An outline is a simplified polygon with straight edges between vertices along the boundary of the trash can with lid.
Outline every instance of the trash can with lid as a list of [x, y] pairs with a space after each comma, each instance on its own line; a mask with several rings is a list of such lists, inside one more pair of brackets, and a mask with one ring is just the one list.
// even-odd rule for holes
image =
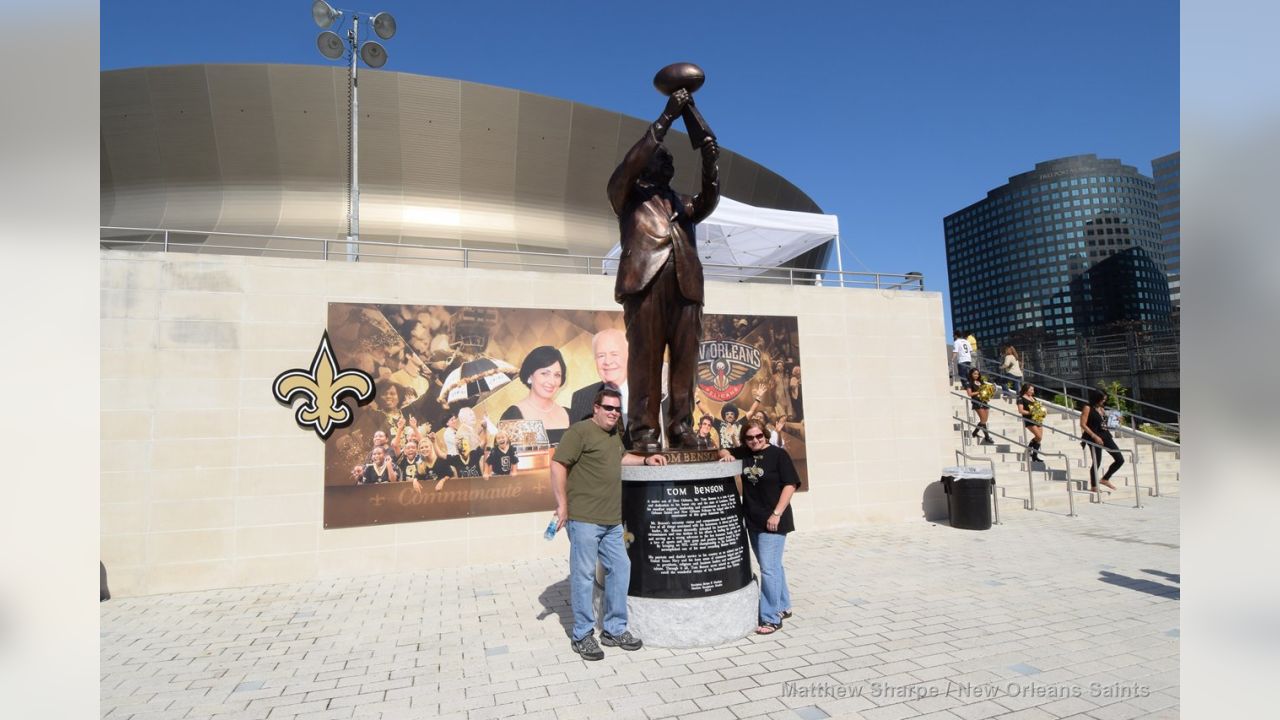
[[992, 489], [994, 485], [994, 476], [989, 468], [970, 466], [954, 466], [943, 468], [941, 480], [947, 500], [948, 513], [951, 526], [959, 529], [986, 530], [992, 528]]

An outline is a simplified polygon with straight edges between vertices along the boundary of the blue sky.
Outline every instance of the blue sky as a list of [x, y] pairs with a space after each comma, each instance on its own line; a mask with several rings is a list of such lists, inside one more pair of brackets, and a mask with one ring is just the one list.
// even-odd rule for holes
[[[369, 5], [334, 5], [395, 14], [400, 30], [389, 42], [386, 70], [458, 78], [561, 97], [648, 119], [660, 112], [664, 99], [649, 85], [655, 70], [671, 62], [689, 60], [703, 66], [708, 78], [697, 103], [726, 148], [742, 153], [790, 179], [840, 221], [846, 271], [924, 272], [928, 289], [946, 291], [946, 264], [941, 219], [1040, 161], [1086, 152], [1119, 159], [1150, 175], [1150, 159], [1179, 149], [1179, 25], [1177, 0], [984, 1], [925, 0], [836, 2], [729, 0], [660, 4], [658, 12], [639, 12], [640, 4], [616, 2], [493, 0], [483, 3], [365, 0]], [[331, 63], [317, 53], [309, 0], [226, 0], [216, 5], [152, 0], [107, 0], [101, 4], [101, 68], [213, 62]]]

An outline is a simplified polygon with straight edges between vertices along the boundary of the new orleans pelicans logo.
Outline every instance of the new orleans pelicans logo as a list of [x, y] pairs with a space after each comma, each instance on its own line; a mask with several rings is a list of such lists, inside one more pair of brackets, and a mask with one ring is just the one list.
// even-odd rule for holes
[[752, 346], [732, 341], [702, 341], [699, 346], [698, 385], [706, 397], [717, 402], [727, 402], [737, 397], [747, 383], [759, 369], [761, 364], [760, 350]]
[[323, 336], [309, 370], [297, 369], [288, 370], [277, 376], [273, 384], [273, 393], [276, 401], [290, 406], [299, 395], [305, 400], [296, 410], [295, 417], [300, 427], [313, 429], [325, 441], [334, 430], [350, 424], [354, 416], [342, 400], [343, 396], [351, 395], [360, 406], [373, 400], [374, 390], [372, 378], [365, 372], [358, 370], [340, 370], [337, 366], [326, 330]]

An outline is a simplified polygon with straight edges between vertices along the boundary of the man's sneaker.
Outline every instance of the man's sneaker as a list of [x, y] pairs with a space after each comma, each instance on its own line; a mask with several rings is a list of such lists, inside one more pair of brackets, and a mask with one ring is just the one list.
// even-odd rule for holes
[[616, 646], [628, 651], [634, 651], [640, 649], [643, 644], [641, 640], [633, 636], [629, 630], [617, 636], [612, 635], [606, 631], [602, 632], [600, 642], [606, 646], [612, 647]]
[[[574, 652], [582, 656], [584, 660], [593, 661], [603, 660], [604, 654], [592, 633], [579, 640], [572, 641], [571, 646]], [[609, 637], [606, 632], [605, 637]]]

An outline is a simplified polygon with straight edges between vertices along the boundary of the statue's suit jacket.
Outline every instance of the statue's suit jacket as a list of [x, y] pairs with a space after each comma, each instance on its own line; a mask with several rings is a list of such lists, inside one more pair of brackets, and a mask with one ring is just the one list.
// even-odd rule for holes
[[703, 303], [703, 270], [696, 250], [694, 226], [710, 215], [718, 204], [719, 189], [715, 163], [703, 161], [702, 188], [698, 195], [691, 197], [677, 193], [668, 188], [637, 183], [660, 144], [660, 137], [666, 134], [660, 123], [655, 123], [629, 151], [612, 175], [607, 185], [610, 204], [619, 218], [621, 253], [615, 288], [615, 301], [622, 303], [624, 296], [644, 291], [673, 253], [680, 292], [687, 300]]

